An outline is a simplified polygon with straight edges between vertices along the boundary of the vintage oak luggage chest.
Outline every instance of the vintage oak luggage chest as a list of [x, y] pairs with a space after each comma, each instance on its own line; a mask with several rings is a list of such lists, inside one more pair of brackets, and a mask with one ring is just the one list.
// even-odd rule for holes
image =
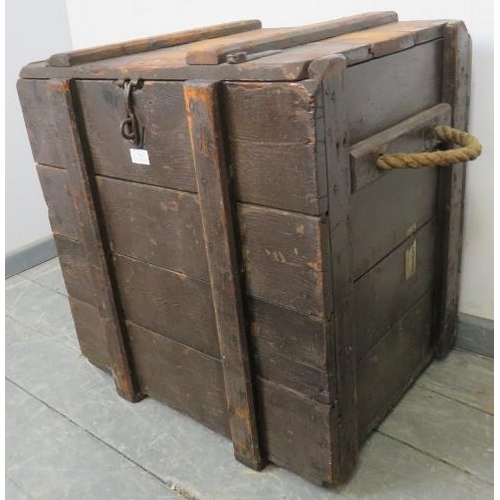
[[82, 353], [94, 364], [112, 373], [120, 395], [135, 402], [147, 394], [183, 412], [232, 440], [237, 458], [257, 470], [270, 461], [318, 483], [335, 484], [346, 480], [356, 463], [360, 445], [434, 355], [444, 356], [454, 342], [457, 309], [465, 164], [439, 168], [380, 169], [382, 153], [434, 151], [439, 145], [431, 130], [438, 124], [466, 129], [469, 88], [470, 39], [462, 22], [430, 21], [398, 22], [396, 13], [382, 11], [298, 28], [261, 29], [259, 21], [244, 21], [63, 54], [24, 67], [17, 86], [69, 296]]

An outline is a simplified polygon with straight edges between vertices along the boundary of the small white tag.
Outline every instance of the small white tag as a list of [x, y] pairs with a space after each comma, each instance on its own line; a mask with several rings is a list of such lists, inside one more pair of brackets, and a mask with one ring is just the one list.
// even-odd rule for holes
[[147, 150], [143, 149], [138, 149], [130, 148], [130, 153], [131, 161], [136, 164], [146, 165], [150, 165], [149, 155]]

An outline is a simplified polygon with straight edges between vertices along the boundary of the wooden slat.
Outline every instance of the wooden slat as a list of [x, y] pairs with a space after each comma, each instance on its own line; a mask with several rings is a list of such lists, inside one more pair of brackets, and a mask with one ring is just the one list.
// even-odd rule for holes
[[77, 217], [70, 193], [70, 187], [68, 181], [68, 173], [66, 169], [56, 168], [43, 165], [37, 165], [37, 172], [46, 204], [48, 208], [48, 212], [51, 228], [53, 233], [77, 240], [79, 237]]
[[[439, 170], [439, 208], [442, 236], [441, 260], [440, 264], [442, 276], [440, 286], [438, 320], [436, 339], [436, 355], [443, 357], [453, 345], [456, 339], [459, 296], [464, 209], [465, 181], [465, 164], [457, 164], [450, 168]], [[449, 103], [452, 109], [452, 127], [467, 130], [470, 94], [471, 50], [470, 37], [463, 22], [452, 22], [446, 25], [443, 64], [443, 101]]]
[[127, 330], [129, 331], [131, 348], [136, 366], [138, 381], [143, 392], [194, 418], [215, 431], [225, 436], [229, 436], [228, 414], [225, 402], [224, 388], [221, 361], [127, 321]]
[[68, 133], [70, 140], [65, 146], [65, 164], [67, 165], [69, 182], [72, 187], [71, 193], [77, 216], [79, 230], [88, 258], [92, 279], [96, 294], [98, 308], [106, 338], [111, 369], [119, 395], [134, 402], [142, 397], [134, 379], [124, 326], [119, 315], [110, 268], [97, 205], [96, 191], [80, 137], [81, 132], [74, 107], [75, 97], [75, 88], [70, 80], [51, 80], [46, 83], [50, 97], [51, 109], [60, 128]]
[[50, 66], [62, 66], [64, 67], [122, 56], [124, 55], [142, 53], [148, 51], [190, 43], [200, 40], [205, 39], [221, 37], [228, 35], [262, 28], [260, 20], [244, 20], [188, 30], [169, 34], [155, 36], [119, 43], [55, 54], [50, 57], [48, 62]]
[[328, 216], [325, 221], [329, 233], [326, 248], [321, 249], [327, 254], [324, 271], [327, 276], [327, 286], [331, 291], [329, 298], [333, 307], [334, 314], [326, 348], [329, 359], [327, 368], [332, 386], [331, 391], [335, 396], [336, 402], [331, 428], [332, 440], [335, 444], [332, 465], [332, 475], [334, 483], [344, 482], [352, 472], [358, 458], [357, 404], [356, 387], [356, 361], [352, 303], [353, 280], [352, 263], [352, 243], [349, 219], [351, 191], [350, 181], [348, 111], [346, 95], [346, 61], [343, 56], [334, 55], [314, 61], [309, 68], [309, 77], [317, 80], [320, 85], [317, 97], [317, 106], [323, 111], [317, 115], [316, 127], [325, 135], [319, 140], [324, 141], [324, 158], [318, 157], [318, 162], [322, 161], [324, 165], [317, 168], [326, 171], [326, 180], [328, 192]]
[[433, 135], [431, 131], [435, 125], [450, 125], [450, 108], [448, 104], [442, 103], [418, 114], [390, 128], [352, 146], [350, 153], [352, 184], [353, 192], [389, 173], [376, 167], [376, 160], [379, 155], [388, 153], [411, 152], [419, 152], [435, 149], [439, 141]]
[[292, 28], [281, 34], [264, 35], [259, 39], [249, 41], [245, 40], [237, 43], [221, 43], [220, 47], [200, 48], [189, 51], [186, 57], [187, 64], [195, 64], [216, 65], [226, 61], [226, 56], [231, 53], [242, 52], [249, 55], [255, 53], [287, 48], [345, 34], [351, 32], [365, 29], [379, 25], [397, 21], [397, 13], [388, 11], [386, 12], [376, 12], [357, 15], [321, 23]]
[[431, 359], [432, 355], [432, 347], [431, 332], [433, 320], [432, 309], [432, 293], [428, 293], [415, 304], [398, 323], [393, 326], [387, 333], [369, 352], [358, 365], [357, 375], [358, 381], [358, 392], [359, 420], [358, 424], [360, 441], [364, 441], [368, 435], [392, 408]]
[[[360, 360], [393, 325], [410, 309], [413, 304], [432, 288], [435, 281], [435, 261], [437, 242], [439, 235], [436, 220], [434, 219], [399, 246], [394, 251], [357, 281], [354, 286], [354, 311], [362, 311], [362, 314], [356, 314], [353, 319], [356, 338], [357, 359]], [[406, 276], [407, 254], [413, 250], [415, 256], [415, 273], [411, 276]]]
[[248, 349], [248, 342], [243, 307], [238, 260], [235, 238], [234, 218], [229, 189], [229, 177], [224, 156], [223, 138], [219, 114], [218, 95], [220, 84], [216, 82], [189, 81], [184, 84], [184, 94], [199, 196], [212, 293], [223, 368], [224, 382], [232, 440], [236, 458], [254, 469], [262, 468], [264, 459], [261, 454], [254, 403], [252, 375]]

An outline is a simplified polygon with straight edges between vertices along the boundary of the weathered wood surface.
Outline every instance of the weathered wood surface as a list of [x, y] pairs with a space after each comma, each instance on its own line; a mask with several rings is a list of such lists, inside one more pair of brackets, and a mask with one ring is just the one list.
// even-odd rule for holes
[[51, 228], [53, 233], [77, 240], [79, 237], [77, 217], [71, 196], [67, 170], [59, 168], [55, 168], [43, 165], [37, 165], [37, 172], [46, 204], [48, 208], [48, 212]]
[[[353, 295], [354, 309], [363, 313], [353, 315], [353, 328], [356, 338], [356, 349], [357, 359], [360, 360], [376, 343], [411, 307], [415, 302], [431, 289], [435, 280], [435, 260], [437, 241], [439, 236], [437, 224], [435, 219], [412, 235], [355, 283]], [[416, 250], [415, 267], [415, 273], [410, 277], [406, 276], [407, 257], [413, 246]]]
[[417, 229], [423, 226], [437, 214], [437, 178], [438, 172], [434, 169], [412, 169], [408, 170], [393, 171], [353, 194], [351, 206], [351, 217], [353, 245], [353, 260], [354, 274], [357, 279], [379, 261]]
[[115, 252], [152, 263], [179, 272], [208, 280], [207, 260], [204, 245], [199, 201], [195, 195], [158, 187], [97, 176], [96, 179], [111, 249]]
[[430, 361], [432, 356], [432, 349], [431, 332], [433, 324], [432, 299], [432, 293], [428, 293], [415, 304], [386, 334], [369, 352], [360, 362], [357, 369], [358, 391], [358, 420], [359, 438], [361, 443], [396, 403], [413, 381]]
[[199, 28], [162, 35], [160, 35], [119, 43], [55, 54], [50, 57], [48, 63], [52, 66], [70, 66], [95, 61], [118, 57], [125, 55], [140, 53], [157, 49], [190, 43], [203, 39], [217, 38], [236, 33], [260, 29], [262, 23], [258, 20], [244, 20]]
[[243, 40], [237, 43], [227, 43], [221, 42], [220, 46], [191, 49], [186, 56], [186, 63], [191, 64], [216, 65], [227, 61], [227, 56], [232, 53], [242, 52], [248, 55], [271, 50], [283, 49], [345, 34], [353, 31], [357, 31], [392, 22], [397, 21], [397, 13], [388, 11], [368, 13], [347, 17], [325, 22], [287, 29], [284, 34], [265, 34], [257, 39], [249, 40]]
[[107, 349], [105, 332], [104, 332], [99, 312], [97, 308], [91, 305], [71, 297], [70, 296], [69, 302], [74, 322], [81, 353], [92, 363], [101, 369], [110, 372], [111, 361]]
[[333, 474], [332, 462], [333, 458], [332, 451], [338, 445], [336, 441], [337, 435], [331, 433], [332, 406], [317, 403], [295, 392], [283, 388], [266, 380], [259, 379], [259, 401], [261, 410], [263, 437], [263, 447], [271, 462], [297, 473], [318, 484], [330, 484], [335, 481]]
[[[439, 210], [442, 235], [441, 262], [441, 278], [439, 299], [438, 323], [436, 335], [436, 354], [441, 357], [447, 354], [455, 342], [457, 330], [457, 321], [459, 298], [464, 211], [465, 181], [465, 164], [457, 164], [448, 169], [439, 169]], [[470, 37], [463, 22], [452, 22], [445, 27], [442, 99], [452, 107], [452, 127], [467, 131], [470, 97], [471, 49]]]
[[67, 167], [72, 199], [76, 210], [80, 238], [85, 247], [97, 300], [97, 304], [101, 320], [106, 337], [110, 366], [119, 394], [130, 400], [137, 400], [142, 397], [135, 382], [124, 326], [120, 315], [106, 251], [106, 243], [103, 237], [102, 226], [102, 219], [96, 197], [96, 192], [88, 161], [83, 148], [80, 129], [75, 110], [75, 89], [71, 82], [66, 80], [49, 80], [46, 84], [46, 90], [49, 94], [50, 109], [54, 114], [54, 122], [58, 123], [59, 128], [68, 134], [69, 142], [65, 144], [65, 163]]
[[[95, 306], [97, 305], [97, 301], [93, 284], [87, 255], [85, 246], [82, 242], [69, 239], [65, 237], [54, 234], [54, 238], [57, 249], [64, 280], [68, 294], [71, 297]], [[107, 346], [104, 345], [100, 347], [105, 350]]]
[[320, 110], [316, 116], [316, 125], [324, 147], [318, 151], [318, 161], [324, 165], [320, 170], [326, 171], [326, 181], [328, 192], [328, 214], [325, 225], [328, 232], [325, 246], [321, 249], [325, 255], [324, 271], [326, 275], [327, 301], [327, 310], [332, 307], [334, 314], [328, 333], [326, 351], [327, 357], [327, 369], [332, 391], [335, 396], [335, 411], [332, 416], [331, 425], [332, 439], [334, 443], [332, 467], [332, 479], [335, 484], [346, 481], [357, 462], [358, 453], [356, 370], [355, 338], [353, 329], [352, 306], [353, 281], [351, 228], [349, 219], [350, 215], [351, 189], [350, 183], [348, 109], [346, 95], [346, 59], [338, 55], [316, 60], [309, 68], [309, 76], [317, 80], [320, 85], [316, 98], [316, 104]]
[[[364, 34], [372, 32], [374, 36], [356, 40], [350, 40], [336, 37], [282, 50], [277, 53], [260, 53], [249, 56], [256, 58], [240, 64], [202, 65], [188, 65], [185, 60], [188, 52], [200, 47], [200, 42], [162, 49], [69, 67], [50, 67], [46, 61], [30, 64], [21, 70], [21, 77], [28, 78], [75, 77], [81, 79], [96, 79], [143, 78], [149, 80], [182, 80], [200, 78], [219, 80], [235, 80], [266, 81], [299, 80], [307, 78], [309, 62], [334, 53], [345, 55], [348, 65], [367, 61], [374, 58], [374, 54], [386, 53], [388, 45], [377, 33], [381, 29], [395, 40], [389, 46], [392, 50], [399, 51], [408, 46], [411, 36], [414, 44], [421, 44], [442, 36], [444, 21], [410, 21], [386, 24], [380, 27], [363, 30]], [[201, 43], [204, 49], [224, 43], [240, 43], [244, 39], [281, 35], [289, 33], [289, 28], [274, 28], [228, 36], [222, 39], [207, 40]], [[400, 35], [399, 40], [405, 41], [404, 45], [398, 41], [398, 31]], [[386, 50], [382, 51], [379, 47], [386, 46]], [[401, 32], [407, 32], [404, 37]]]
[[429, 151], [436, 148], [439, 142], [432, 134], [432, 128], [437, 125], [450, 125], [450, 105], [442, 103], [422, 112], [390, 128], [352, 146], [350, 153], [352, 188], [353, 192], [389, 173], [376, 167], [377, 158], [380, 154]]
[[140, 387], [143, 392], [194, 418], [215, 431], [226, 436], [230, 436], [223, 381], [221, 361], [143, 328], [130, 322], [126, 322], [130, 337], [130, 342]]
[[220, 82], [188, 81], [184, 83], [184, 97], [197, 183], [203, 229], [221, 358], [231, 437], [236, 459], [259, 471], [265, 463], [260, 447], [254, 399], [254, 384], [249, 353], [248, 333], [244, 314], [242, 284], [236, 244], [236, 233], [234, 203], [231, 199], [229, 176], [225, 155], [219, 106]]
[[351, 144], [354, 144], [374, 134], [382, 131], [412, 116], [441, 102], [442, 62], [442, 41], [436, 40], [393, 55], [354, 66], [348, 69], [346, 79], [347, 98], [349, 113], [348, 118]]

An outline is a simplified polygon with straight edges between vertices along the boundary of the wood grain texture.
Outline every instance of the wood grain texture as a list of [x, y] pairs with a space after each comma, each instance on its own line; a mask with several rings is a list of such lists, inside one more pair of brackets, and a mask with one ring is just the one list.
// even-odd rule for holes
[[106, 346], [106, 337], [102, 325], [98, 308], [69, 296], [69, 302], [74, 322], [81, 353], [93, 364], [103, 370], [110, 372], [111, 361]]
[[325, 256], [325, 274], [327, 275], [328, 305], [334, 312], [326, 346], [328, 373], [332, 391], [335, 396], [335, 410], [332, 415], [330, 432], [331, 440], [335, 443], [332, 462], [332, 483], [345, 482], [352, 472], [358, 460], [357, 396], [355, 339], [353, 329], [352, 295], [353, 291], [352, 244], [350, 223], [351, 197], [349, 154], [348, 104], [346, 97], [346, 61], [343, 56], [335, 55], [314, 61], [309, 68], [309, 76], [320, 83], [315, 105], [322, 111], [317, 114], [316, 126], [321, 131], [324, 148], [318, 151], [318, 162], [322, 162], [324, 166], [319, 168], [326, 172], [326, 181], [328, 192], [328, 215], [325, 225], [327, 229], [326, 245], [321, 248]]
[[219, 98], [220, 82], [189, 81], [184, 83], [184, 95], [200, 204], [203, 229], [221, 358], [231, 437], [236, 458], [247, 465], [258, 470], [264, 466], [264, 459], [260, 448], [254, 397], [253, 379], [243, 305], [243, 297], [236, 243], [236, 232], [234, 208], [231, 198], [229, 178], [225, 155], [219, 108]]
[[225, 399], [221, 362], [209, 356], [127, 321], [127, 326], [130, 336], [130, 343], [135, 363], [140, 388], [145, 393], [194, 418], [213, 430], [225, 436], [230, 437], [228, 418]]
[[102, 219], [97, 202], [95, 186], [89, 168], [89, 162], [82, 143], [81, 132], [77, 117], [75, 105], [75, 88], [70, 80], [51, 80], [46, 83], [51, 105], [49, 109], [54, 113], [54, 120], [68, 135], [70, 140], [65, 146], [68, 177], [71, 188], [71, 194], [77, 217], [80, 239], [85, 246], [97, 300], [97, 305], [106, 339], [110, 365], [118, 392], [126, 399], [136, 401], [142, 397], [134, 379], [124, 326], [121, 319], [106, 249], [106, 243], [103, 236]]
[[55, 168], [44, 165], [37, 165], [37, 171], [43, 194], [48, 210], [48, 214], [52, 231], [56, 235], [60, 235], [77, 240], [79, 236], [76, 212], [72, 201], [68, 179], [67, 169]]
[[95, 173], [113, 177], [189, 191], [196, 191], [196, 184], [189, 142], [189, 133], [184, 109], [182, 83], [178, 82], [144, 82], [142, 88], [133, 90], [134, 110], [141, 126], [144, 127], [144, 140], [143, 147], [148, 151], [150, 162], [149, 166], [134, 164], [131, 159], [130, 149], [133, 145], [121, 136], [120, 123], [126, 116], [123, 91], [115, 81], [80, 81], [76, 83]]
[[[465, 164], [458, 164], [448, 169], [439, 169], [439, 212], [442, 231], [441, 266], [442, 276], [440, 286], [436, 339], [436, 354], [441, 357], [447, 354], [456, 340], [463, 230], [465, 183]], [[443, 80], [442, 99], [452, 107], [452, 127], [467, 131], [470, 97], [471, 51], [471, 39], [463, 22], [451, 22], [445, 28], [443, 70]]]
[[431, 333], [433, 321], [432, 306], [432, 293], [428, 293], [415, 304], [387, 333], [369, 352], [360, 362], [357, 368], [359, 417], [358, 424], [360, 441], [364, 441], [368, 435], [385, 416], [396, 403], [413, 381], [430, 361], [432, 356], [432, 346]]
[[[63, 146], [70, 141], [69, 131], [58, 126], [56, 117], [58, 112], [64, 112], [54, 108], [50, 97], [50, 93], [45, 80], [36, 80], [20, 79], [17, 83], [17, 89], [33, 156], [35, 162], [42, 164], [64, 168], [67, 166], [67, 153]], [[55, 110], [52, 113], [51, 108]]]
[[389, 172], [378, 169], [376, 165], [377, 157], [382, 154], [430, 151], [436, 148], [440, 142], [432, 135], [432, 128], [437, 125], [449, 125], [451, 112], [449, 105], [442, 103], [418, 114], [390, 128], [352, 146], [350, 152], [352, 187], [353, 192], [357, 190], [387, 174]]
[[442, 62], [442, 41], [437, 40], [394, 54], [348, 68], [346, 76], [346, 96], [349, 112], [349, 128], [351, 144], [354, 144], [374, 134], [382, 131], [412, 116], [441, 102]]
[[48, 61], [51, 66], [68, 66], [117, 57], [124, 55], [140, 53], [157, 49], [190, 43], [203, 39], [216, 38], [221, 37], [235, 33], [255, 30], [261, 28], [261, 22], [258, 20], [245, 20], [215, 25], [167, 34], [154, 36], [120, 43], [106, 45], [90, 48], [55, 54], [50, 57]]
[[353, 247], [353, 260], [354, 274], [357, 279], [385, 256], [418, 228], [424, 225], [437, 214], [437, 169], [408, 169], [392, 172], [353, 194], [351, 206], [351, 216]]
[[226, 61], [226, 56], [231, 53], [242, 52], [249, 54], [279, 49], [283, 49], [341, 35], [345, 33], [362, 30], [375, 26], [392, 22], [397, 20], [397, 14], [393, 12], [373, 12], [347, 17], [325, 22], [287, 29], [283, 34], [264, 34], [259, 38], [251, 40], [243, 40], [239, 42], [226, 44], [223, 42], [218, 46], [207, 49], [200, 48], [189, 51], [186, 56], [186, 63], [191, 64], [215, 65]]
[[[59, 260], [66, 288], [69, 296], [94, 306], [98, 305], [90, 271], [90, 266], [85, 246], [82, 242], [69, 239], [55, 234], [54, 237], [58, 253]], [[100, 348], [106, 350], [105, 343]]]
[[[354, 310], [363, 312], [353, 316], [353, 326], [356, 338], [356, 347], [357, 359], [360, 360], [393, 325], [410, 309], [412, 305], [426, 293], [430, 291], [435, 281], [435, 260], [437, 244], [439, 234], [436, 220], [434, 219], [412, 235], [355, 283], [353, 295]], [[414, 275], [407, 279], [405, 271], [407, 253], [412, 245], [416, 245], [416, 270]]]
[[158, 187], [96, 176], [96, 181], [103, 209], [103, 213], [111, 249], [115, 252], [152, 263], [179, 272], [204, 279], [208, 278], [207, 260], [204, 246], [200, 208], [198, 198], [191, 194]]
[[332, 471], [332, 450], [338, 444], [333, 440], [337, 437], [332, 434], [330, 428], [333, 409], [330, 405], [324, 405], [313, 401], [295, 392], [283, 388], [266, 380], [259, 379], [259, 399], [261, 411], [263, 434], [263, 446], [271, 462], [297, 473], [318, 484], [330, 484], [335, 481]]

